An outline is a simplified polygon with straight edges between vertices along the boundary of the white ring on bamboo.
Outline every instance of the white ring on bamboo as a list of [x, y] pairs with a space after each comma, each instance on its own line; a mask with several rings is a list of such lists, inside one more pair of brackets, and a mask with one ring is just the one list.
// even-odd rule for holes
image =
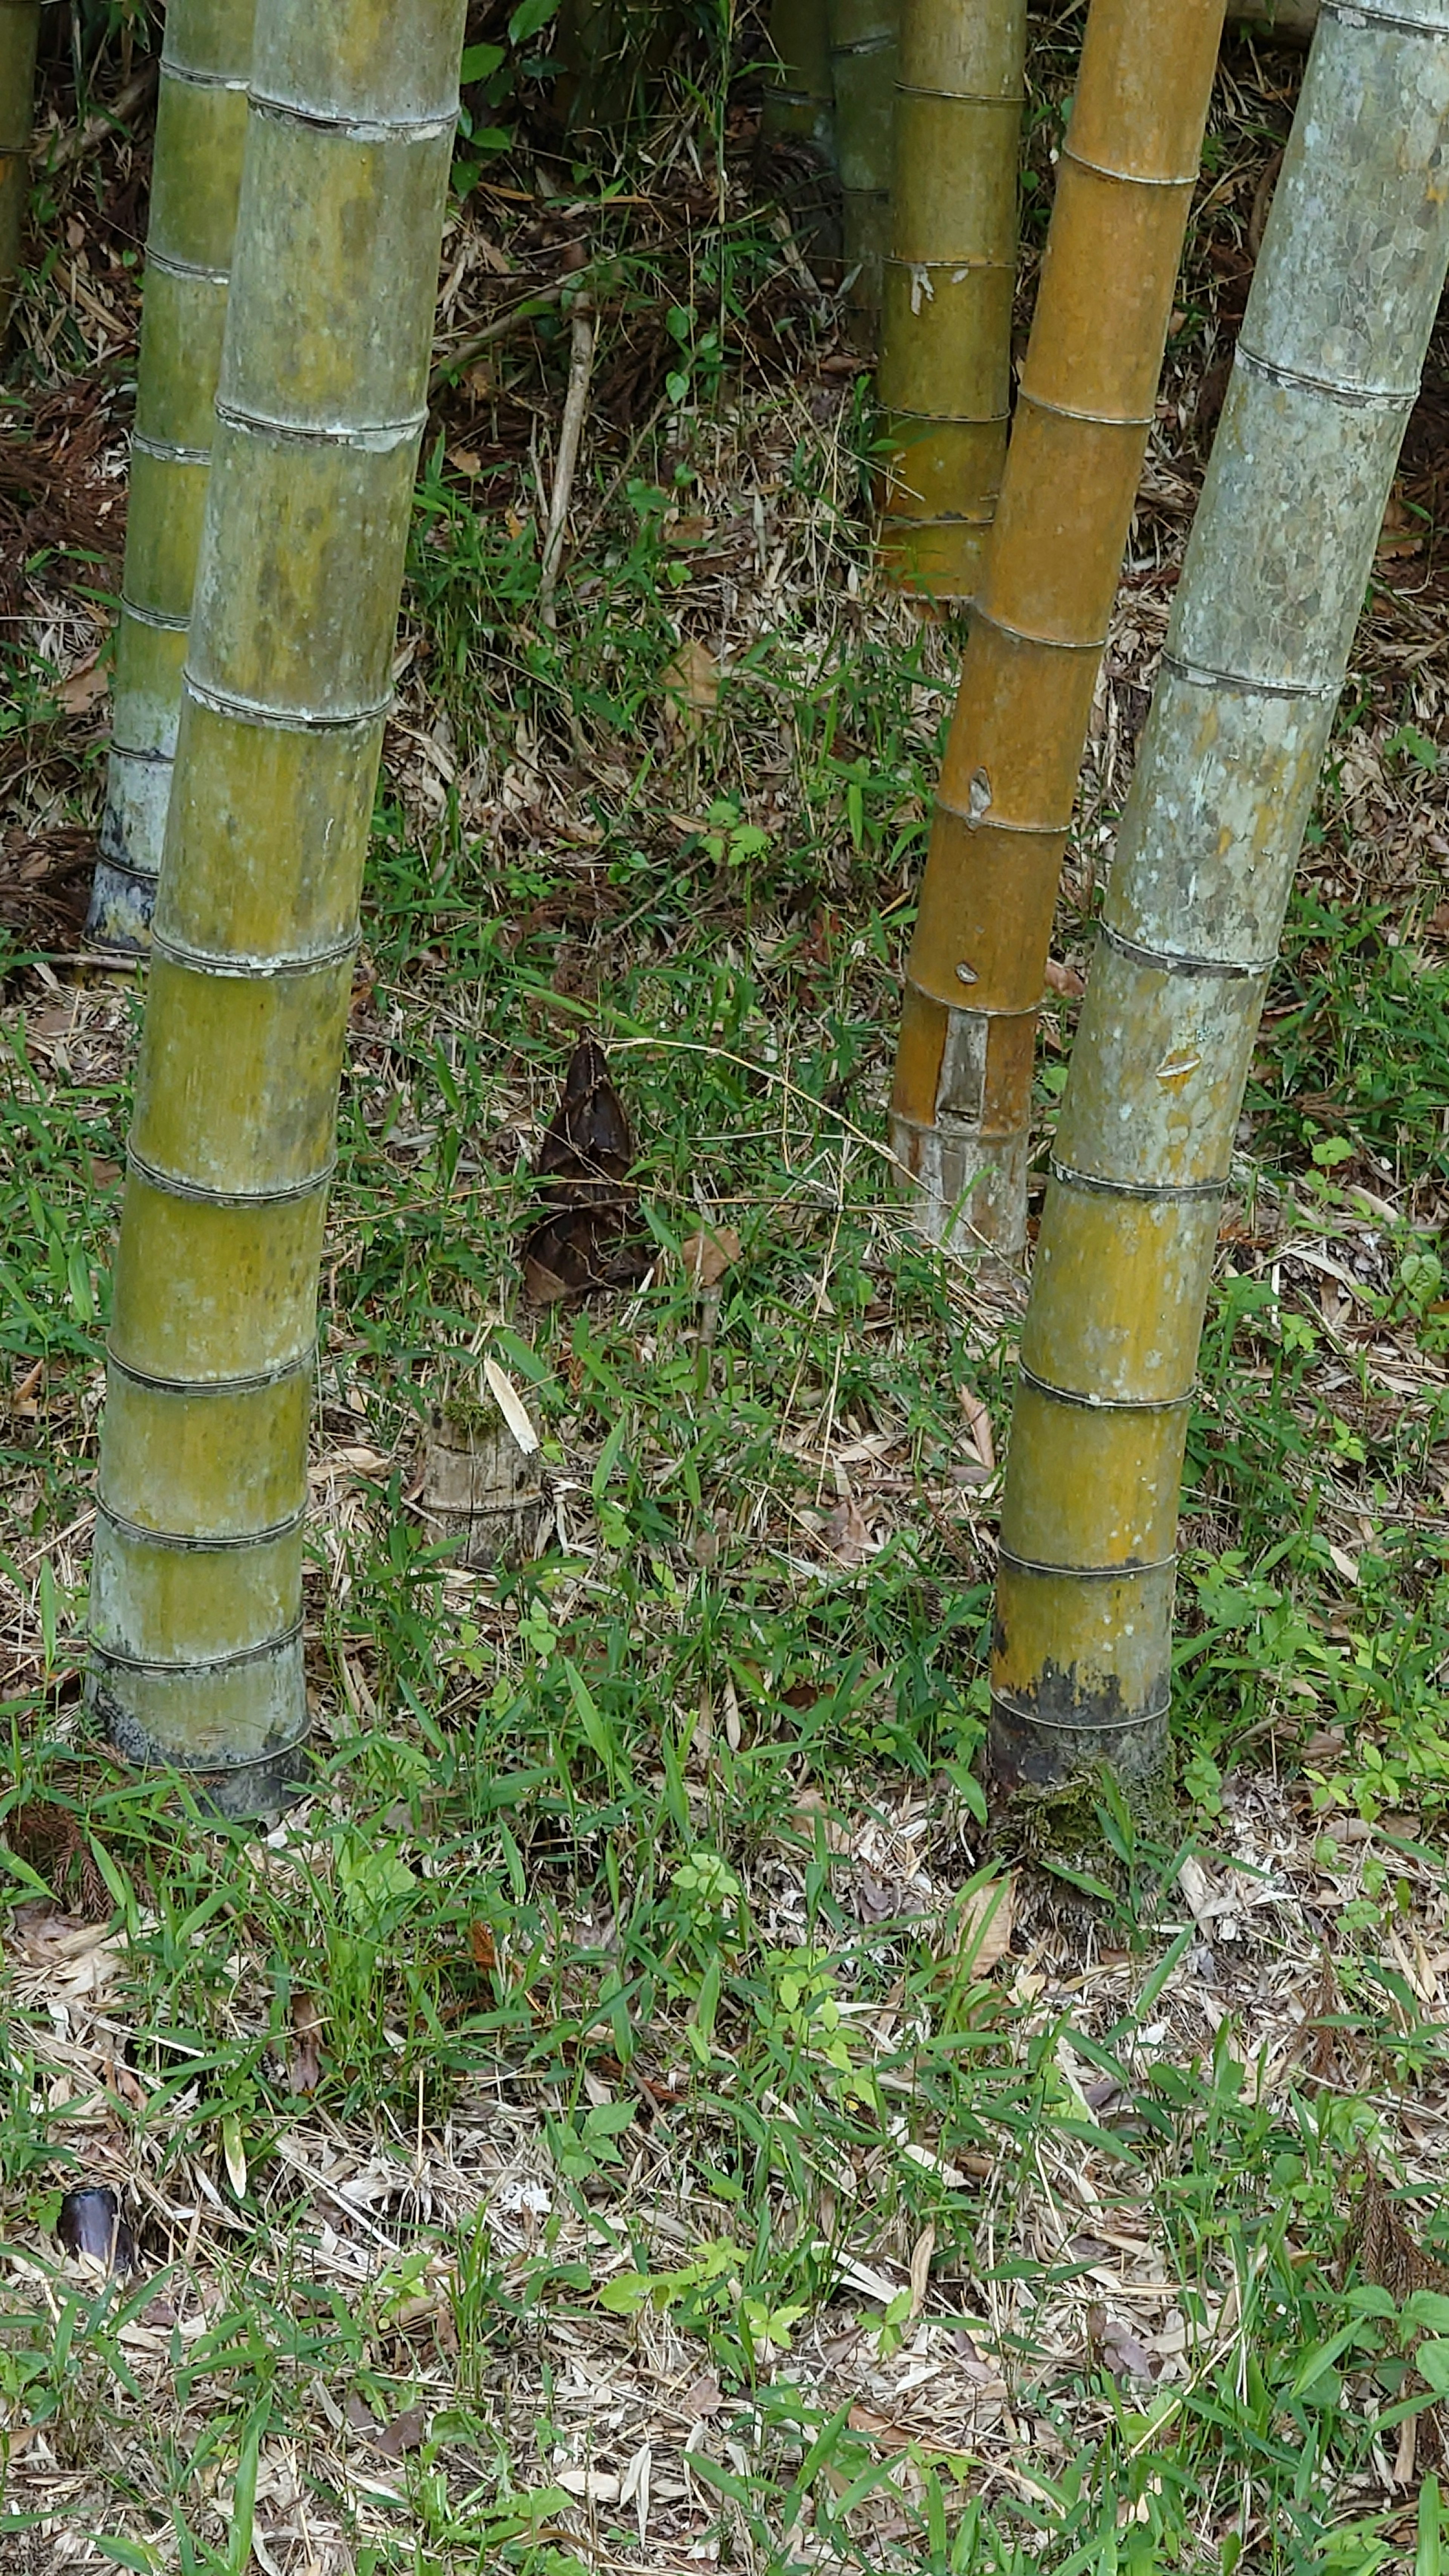
[[1316, 393], [1351, 409], [1378, 409], [1388, 413], [1412, 411], [1417, 397], [1417, 388], [1362, 386], [1342, 380], [1321, 377], [1299, 369], [1284, 366], [1246, 347], [1240, 339], [1235, 349], [1235, 363], [1246, 372], [1287, 390], [1303, 390]]
[[322, 1169], [298, 1182], [251, 1190], [227, 1190], [168, 1173], [152, 1163], [128, 1142], [125, 1155], [127, 1169], [164, 1195], [192, 1203], [220, 1207], [253, 1209], [300, 1202], [326, 1191], [336, 1167], [335, 1153]]
[[390, 690], [382, 700], [338, 714], [275, 707], [220, 690], [195, 678], [189, 668], [183, 673], [183, 689], [210, 712], [267, 727], [308, 733], [361, 729], [386, 717], [393, 703], [394, 692]]
[[306, 1503], [284, 1518], [254, 1531], [225, 1535], [204, 1535], [180, 1533], [140, 1524], [115, 1511], [101, 1498], [96, 1502], [97, 1515], [122, 1537], [137, 1544], [153, 1544], [172, 1551], [219, 1553], [268, 1545], [294, 1534], [306, 1521]]
[[298, 1354], [266, 1371], [248, 1372], [227, 1378], [179, 1379], [164, 1377], [139, 1368], [121, 1358], [109, 1342], [106, 1348], [106, 1366], [144, 1392], [188, 1396], [229, 1396], [252, 1392], [261, 1392], [315, 1367], [316, 1347], [315, 1338]]

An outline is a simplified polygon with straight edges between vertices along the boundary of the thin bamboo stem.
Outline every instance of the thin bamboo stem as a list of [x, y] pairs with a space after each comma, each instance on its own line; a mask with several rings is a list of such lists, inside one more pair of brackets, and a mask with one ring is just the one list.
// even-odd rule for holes
[[247, 115], [247, 88], [256, 0], [170, 0], [159, 88], [121, 613], [117, 625], [112, 744], [98, 858], [86, 928], [95, 946], [134, 951], [147, 943], [162, 855], [180, 712], [181, 680], [205, 501]]
[[892, 1102], [891, 1140], [922, 1228], [959, 1249], [1015, 1256], [1023, 1246], [1034, 1038], [1059, 874], [1093, 694], [1145, 448], [1222, 23], [1222, 0], [1093, 0], [999, 503], [941, 775], [908, 972]]
[[190, 1776], [225, 1813], [269, 1813], [286, 1798], [308, 1726], [302, 1652], [302, 1536], [316, 1291], [363, 863], [378, 763], [427, 376], [443, 207], [455, 125], [463, 0], [260, 0], [235, 260], [122, 1218], [92, 1573], [92, 1704], [124, 1755]]
[[41, 0], [0, 0], [0, 341], [8, 329], [19, 271], [20, 251], [28, 193], [28, 164], [34, 112], [34, 83]]
[[885, 268], [878, 386], [893, 452], [878, 540], [884, 567], [902, 585], [942, 599], [970, 599], [975, 592], [1006, 456], [1017, 235], [1017, 173], [1027, 15], [1026, 0], [901, 1], [891, 252]]
[[1026, 1326], [1001, 1530], [989, 1761], [1004, 1787], [1061, 1788], [1109, 1763], [1126, 1785], [1147, 1783], [1165, 1767], [1179, 1482], [1200, 1330], [1244, 1084], [1289, 892], [1449, 254], [1443, 151], [1449, 120], [1449, 0], [1357, 0], [1322, 14], [1262, 250], [1118, 847], [1062, 1114]]
[[900, 0], [827, 0], [835, 111], [836, 148], [842, 195], [842, 226], [846, 293], [852, 336], [863, 353], [873, 353], [879, 326], [884, 261], [891, 247], [891, 188]]

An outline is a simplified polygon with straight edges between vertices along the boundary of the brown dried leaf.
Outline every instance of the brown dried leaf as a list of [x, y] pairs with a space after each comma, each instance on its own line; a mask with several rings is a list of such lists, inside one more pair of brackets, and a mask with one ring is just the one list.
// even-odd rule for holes
[[288, 2054], [288, 2081], [292, 2093], [308, 2096], [317, 2091], [321, 2078], [320, 2050], [319, 2046], [323, 2017], [316, 1998], [305, 1992], [299, 1992], [293, 1999], [293, 2043]]
[[696, 727], [701, 719], [717, 710], [720, 684], [720, 667], [713, 654], [698, 639], [686, 639], [661, 672], [661, 682], [671, 706], [680, 720], [692, 719]]
[[1058, 995], [1069, 998], [1079, 998], [1085, 993], [1086, 987], [1084, 978], [1072, 966], [1049, 956], [1045, 966], [1045, 980], [1048, 987]]
[[497, 1949], [494, 1935], [490, 1927], [480, 1920], [475, 1919], [469, 1922], [469, 1947], [474, 1964], [482, 1973], [492, 1973], [497, 1967]]
[[839, 1501], [823, 1523], [821, 1533], [824, 1542], [843, 1565], [859, 1566], [872, 1552], [869, 1526], [854, 1497], [846, 1496]]
[[722, 1228], [715, 1232], [700, 1231], [687, 1238], [681, 1245], [681, 1257], [686, 1274], [695, 1287], [705, 1289], [715, 1286], [725, 1273], [741, 1256], [742, 1247], [738, 1232], [729, 1228]]
[[936, 2229], [934, 2223], [928, 2222], [913, 2247], [909, 2266], [911, 2295], [910, 2317], [913, 2321], [920, 2313], [927, 2293], [930, 2265], [936, 2242]]
[[959, 1391], [959, 1400], [965, 1420], [967, 1439], [987, 1473], [994, 1472], [996, 1462], [989, 1410], [984, 1401], [971, 1390], [963, 1387]]
[[957, 1950], [961, 1963], [980, 1975], [988, 1972], [1008, 1954], [1013, 1930], [1016, 1888], [1015, 1872], [970, 1889], [963, 1899], [958, 1918]]
[[109, 686], [109, 673], [99, 665], [99, 647], [74, 668], [60, 684], [55, 693], [57, 703], [66, 714], [78, 716], [86, 713], [106, 696]]

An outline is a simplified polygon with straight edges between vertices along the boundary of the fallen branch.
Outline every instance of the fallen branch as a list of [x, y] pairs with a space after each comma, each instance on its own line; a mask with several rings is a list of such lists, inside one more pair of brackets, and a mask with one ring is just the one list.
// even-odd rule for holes
[[521, 301], [480, 327], [434, 363], [429, 378], [429, 394], [435, 396], [454, 377], [489, 346], [507, 335], [517, 325], [556, 305], [566, 290], [578, 286], [580, 272], [573, 272], [569, 276], [540, 285]]
[[587, 299], [581, 297], [573, 308], [570, 374], [561, 430], [539, 590], [539, 616], [550, 631], [556, 627], [555, 594], [587, 402], [595, 342], [594, 322]]
[[51, 175], [84, 158], [93, 148], [118, 130], [124, 131], [155, 90], [159, 76], [159, 59], [151, 58], [125, 83], [110, 104], [55, 140], [50, 134], [38, 137], [32, 149], [31, 160]]

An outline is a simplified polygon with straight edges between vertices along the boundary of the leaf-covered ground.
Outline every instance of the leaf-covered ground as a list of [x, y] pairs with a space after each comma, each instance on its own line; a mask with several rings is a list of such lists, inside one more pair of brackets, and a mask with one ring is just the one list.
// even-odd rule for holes
[[[0, 454], [7, 708], [0, 720], [0, 1703], [12, 1734], [6, 1798], [0, 2572], [119, 2566], [241, 2576], [471, 2576], [496, 2569], [1415, 2571], [1441, 2558], [1439, 2406], [1449, 2388], [1449, 2215], [1443, 2210], [1449, 1801], [1448, 1307], [1439, 1240], [1449, 1179], [1443, 348], [1411, 427], [1250, 1087], [1189, 1455], [1176, 1727], [1179, 1840], [1147, 1850], [1106, 1814], [1104, 1877], [1004, 1865], [985, 1833], [973, 1763], [1019, 1300], [927, 1249], [895, 1199], [882, 1153], [903, 951], [960, 636], [881, 591], [871, 569], [869, 385], [845, 345], [801, 209], [800, 171], [755, 149], [759, 80], [700, 39], [616, 170], [544, 149], [543, 82], [509, 54], [470, 94], [440, 299], [436, 409], [426, 450], [380, 788], [322, 1310], [310, 1555], [313, 1794], [264, 1842], [225, 1838], [121, 1773], [87, 1737], [79, 1699], [108, 1274], [142, 980], [81, 953], [87, 875], [102, 774], [149, 149], [145, 100], [51, 175], [9, 365]], [[1038, 1097], [1045, 1145], [1074, 1005], [1300, 58], [1237, 43], [1226, 54], [1156, 427], [1083, 773]], [[576, 1308], [524, 1297], [530, 1177], [577, 1041], [600, 1039], [634, 1132], [646, 1276]], [[491, 1360], [542, 1438], [543, 1553], [521, 1572], [470, 1571], [429, 1510], [427, 1423], [435, 1405], [476, 1397]], [[553, 626], [538, 599], [570, 338], [567, 297], [584, 277], [601, 317]], [[1023, 331], [1079, 18], [1033, 31]], [[55, 2234], [61, 2193], [108, 2185], [134, 2237], [136, 2270], [108, 2281]], [[90, 101], [58, 32], [41, 96], [48, 162]], [[103, 101], [135, 75], [112, 33], [91, 68]]]

